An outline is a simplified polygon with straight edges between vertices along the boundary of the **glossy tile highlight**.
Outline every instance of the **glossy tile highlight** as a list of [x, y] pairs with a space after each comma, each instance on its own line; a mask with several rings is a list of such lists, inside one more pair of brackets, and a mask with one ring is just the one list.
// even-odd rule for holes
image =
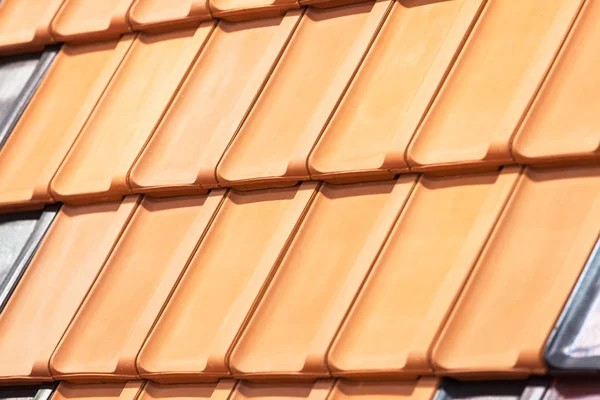
[[365, 60], [311, 155], [308, 162], [311, 178], [339, 182], [360, 181], [390, 178], [397, 172], [405, 172], [408, 168], [405, 158], [406, 149], [413, 134], [435, 95], [481, 8], [483, 0], [424, 1], [418, 0], [403, 0], [394, 2], [393, 7]]
[[195, 248], [203, 236], [222, 200], [223, 191], [214, 191], [209, 195], [163, 199], [144, 198], [138, 208], [72, 323], [62, 339], [50, 362], [50, 367], [55, 378], [73, 381], [103, 381], [136, 379], [138, 374], [135, 363], [136, 358], [145, 340], [186, 267]]
[[421, 177], [394, 228], [337, 336], [328, 357], [331, 372], [336, 376], [348, 376], [358, 378], [411, 378], [432, 373], [430, 358], [433, 345], [482, 250], [514, 187], [519, 175], [519, 168], [514, 167], [495, 173], [441, 177]]
[[278, 60], [301, 15], [301, 11], [289, 11], [286, 16], [257, 21], [232, 23], [220, 21], [168, 111], [131, 172], [130, 183], [134, 191], [162, 195], [198, 192], [217, 186], [216, 169], [218, 163], [246, 117]]
[[245, 192], [229, 191], [205, 237], [193, 257], [178, 286], [138, 357], [138, 369], [142, 377], [163, 382], [182, 382], [209, 381], [230, 375], [229, 358], [234, 345], [257, 305], [316, 193], [317, 183], [305, 182], [299, 187]]
[[232, 353], [229, 366], [236, 377], [268, 379], [284, 378], [305, 379], [329, 376], [329, 370], [326, 361], [326, 354], [346, 314], [407, 199], [415, 183], [415, 176], [407, 175], [396, 180], [359, 184], [337, 185], [322, 185], [304, 220], [265, 294]]
[[281, 59], [245, 122], [226, 153], [217, 170], [218, 179], [221, 185], [248, 188], [291, 186], [300, 180], [308, 179], [307, 158], [354, 74], [393, 3], [386, 0], [334, 8], [325, 10], [309, 8], [303, 16]]
[[[82, 45], [63, 45], [56, 59], [6, 143], [4, 151], [0, 152], [0, 180], [4, 183], [0, 187], [0, 209], [11, 209], [39, 207], [54, 200], [50, 193], [50, 183], [86, 122], [133, 41], [133, 36], [127, 36], [118, 41], [113, 41]], [[57, 108], [56, 99], [61, 99]]]
[[437, 373], [474, 377], [505, 377], [544, 373], [546, 369], [543, 354], [545, 343], [598, 238], [600, 227], [596, 222], [600, 217], [600, 167], [580, 167], [568, 169], [540, 170], [526, 169], [476, 265], [433, 351], [433, 364]]
[[130, 170], [170, 104], [182, 81], [213, 29], [213, 22], [208, 22], [193, 30], [187, 30], [153, 35], [143, 33], [138, 35], [77, 140], [59, 170], [51, 185], [51, 193], [56, 200], [79, 203], [117, 199], [131, 192], [127, 182]]
[[511, 153], [511, 142], [582, 5], [583, 0], [533, 0], [525, 2], [501, 1], [488, 1], [471, 34], [450, 73], [412, 141], [407, 154], [409, 165], [413, 171], [432, 171], [443, 173], [450, 171], [493, 169], [500, 165], [514, 163]]
[[32, 260], [20, 283], [0, 317], [0, 382], [7, 383], [39, 382], [52, 380], [49, 364], [51, 356], [120, 236], [136, 207], [138, 199], [132, 196], [122, 202], [101, 204], [77, 207], [63, 206]]

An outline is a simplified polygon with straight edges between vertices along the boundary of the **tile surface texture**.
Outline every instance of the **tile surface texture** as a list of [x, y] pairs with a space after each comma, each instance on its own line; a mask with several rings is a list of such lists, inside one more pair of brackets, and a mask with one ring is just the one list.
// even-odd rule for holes
[[392, 181], [337, 186], [324, 184], [320, 189], [261, 302], [231, 355], [230, 366], [235, 376], [254, 378], [308, 378], [329, 376], [325, 355], [346, 313], [414, 185], [415, 177], [409, 174]]
[[138, 400], [205, 400], [228, 400], [236, 383], [232, 380], [222, 380], [217, 383], [174, 384], [164, 385], [152, 382], [148, 382], [145, 387]]
[[[0, 152], [0, 179], [3, 183], [0, 187], [0, 209], [7, 209], [23, 207], [39, 207], [54, 200], [49, 191], [50, 182], [73, 144], [133, 41], [133, 36], [127, 36], [118, 41], [112, 41], [82, 45], [63, 45], [55, 61], [42, 82], [5, 145], [5, 151]], [[61, 99], [60, 107], [56, 107], [56, 99]]]
[[600, 227], [596, 222], [600, 217], [600, 169], [596, 167], [580, 167], [569, 169], [541, 170], [527, 169], [519, 180], [511, 198], [495, 228], [442, 332], [433, 352], [433, 361], [436, 371], [451, 375], [474, 376], [524, 376], [531, 373], [542, 373], [547, 369], [542, 357], [545, 343], [600, 233]]
[[77, 207], [63, 206], [15, 291], [0, 317], [0, 382], [48, 381], [52, 379], [48, 361], [88, 291], [92, 285], [137, 205], [138, 198], [130, 197], [119, 203], [109, 203]]
[[209, 21], [196, 29], [158, 34], [138, 34], [121, 64], [54, 179], [51, 188], [53, 196], [56, 200], [82, 202], [117, 199], [131, 191], [127, 183], [129, 171], [156, 127], [193, 62], [212, 31], [213, 23]]
[[181, 0], [177, 1], [169, 0], [134, 0], [128, 15], [130, 24], [135, 30], [150, 31], [180, 29], [196, 25], [201, 21], [210, 19], [211, 16], [208, 4], [208, 0]]
[[149, 332], [188, 262], [191, 255], [203, 235], [222, 199], [222, 191], [215, 191], [208, 195], [162, 199], [145, 198], [139, 206], [87, 297], [51, 359], [50, 367], [55, 377], [75, 381], [136, 379], [138, 373], [135, 364], [136, 358]]
[[218, 179], [221, 184], [254, 188], [263, 186], [292, 185], [299, 180], [308, 178], [307, 159], [312, 148], [349, 83], [359, 64], [391, 6], [391, 1], [379, 0], [373, 3], [366, 3], [323, 10], [309, 8], [303, 16], [281, 59], [241, 129], [226, 153], [218, 168]]
[[408, 150], [408, 161], [412, 170], [431, 170], [440, 172], [445, 170], [492, 169], [499, 165], [513, 163], [510, 148], [511, 141], [572, 24], [582, 4], [582, 0], [534, 0], [525, 2], [503, 1], [488, 1], [475, 27], [430, 109], [418, 130]]
[[399, 400], [403, 399], [418, 400], [431, 400], [436, 393], [438, 385], [437, 379], [429, 377], [430, 378], [422, 378], [417, 381], [369, 381], [363, 382], [338, 380], [332, 390], [328, 400]]
[[192, 192], [217, 186], [216, 167], [224, 152], [244, 120], [269, 76], [300, 18], [301, 11], [289, 11], [286, 16], [257, 21], [230, 23], [223, 20], [219, 23], [161, 123], [131, 172], [130, 183], [134, 190], [157, 194]]
[[229, 400], [327, 400], [333, 384], [333, 380], [316, 380], [318, 381], [307, 383], [302, 382], [290, 383], [276, 383], [270, 384], [250, 383], [246, 381], [239, 381], [235, 390]]

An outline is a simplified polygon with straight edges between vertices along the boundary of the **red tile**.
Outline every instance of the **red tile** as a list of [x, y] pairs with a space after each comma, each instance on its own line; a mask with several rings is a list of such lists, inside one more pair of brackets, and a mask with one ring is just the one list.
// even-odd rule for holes
[[176, 30], [175, 29], [189, 28], [197, 26], [199, 22], [211, 19], [211, 16], [208, 4], [208, 0], [135, 0], [128, 15], [131, 26], [136, 30], [149, 31]]

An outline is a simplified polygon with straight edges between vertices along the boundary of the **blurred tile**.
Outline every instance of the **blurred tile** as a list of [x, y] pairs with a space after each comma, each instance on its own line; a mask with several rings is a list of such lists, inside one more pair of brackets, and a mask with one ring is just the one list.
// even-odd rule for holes
[[598, 241], [588, 260], [586, 265], [553, 331], [548, 340], [545, 357], [549, 366], [557, 369], [569, 371], [600, 371], [600, 338], [598, 334], [600, 327], [600, 241]]
[[63, 0], [26, 1], [21, 0], [2, 0], [0, 3], [0, 54], [15, 53], [22, 53], [41, 50], [46, 45], [54, 41], [50, 33], [50, 24], [56, 13], [62, 5]]
[[600, 38], [600, 3], [596, 1], [587, 1], [584, 6], [577, 21], [541, 89], [513, 145], [513, 152], [516, 160], [521, 163], [536, 164], [581, 163], [600, 160], [600, 116], [594, 104], [600, 89], [600, 80], [596, 72], [600, 57], [597, 45]]
[[597, 400], [600, 396], [600, 384], [597, 378], [593, 377], [573, 377], [569, 378], [557, 378], [547, 392], [543, 400]]
[[[0, 209], [11, 209], [39, 207], [54, 200], [49, 192], [50, 182], [88, 118], [133, 41], [133, 36], [126, 36], [122, 40], [85, 45], [63, 45], [56, 59], [6, 143], [4, 151], [0, 152], [0, 179], [3, 183], [0, 187]], [[60, 107], [57, 107], [57, 99], [60, 99]]]
[[194, 250], [204, 234], [222, 200], [223, 191], [214, 191], [209, 195], [163, 199], [143, 199], [91, 290], [51, 358], [50, 367], [55, 378], [76, 381], [103, 381], [137, 379], [135, 360], [145, 340], [188, 262]]
[[200, 191], [217, 185], [216, 168], [218, 163], [262, 89], [299, 20], [301, 11], [295, 10], [282, 17], [256, 21], [233, 23], [220, 21], [174, 101], [132, 171], [130, 177], [130, 184], [135, 191], [147, 193], [166, 194]]
[[498, 377], [523, 376], [534, 373], [542, 373], [547, 369], [543, 357], [545, 343], [598, 238], [600, 229], [600, 167], [543, 170], [527, 169], [520, 178], [513, 194], [479, 259], [433, 351], [433, 363], [437, 373], [475, 377]]
[[22, 386], [4, 387], [0, 387], [0, 399], [5, 400], [49, 400], [54, 392], [54, 384], [46, 384], [39, 386]]
[[210, 11], [213, 17], [233, 21], [240, 21], [253, 19], [270, 18], [284, 15], [288, 10], [301, 8], [297, 0], [208, 0]]
[[300, 187], [244, 192], [229, 192], [160, 319], [150, 335], [138, 358], [138, 370], [142, 377], [163, 382], [188, 382], [214, 380], [230, 375], [228, 357], [236, 340], [250, 317], [307, 210], [316, 192], [317, 183], [305, 182]]
[[180, 0], [175, 2], [172, 0], [134, 0], [133, 4], [128, 14], [130, 23], [133, 29], [145, 31], [164, 30], [188, 28], [197, 26], [200, 21], [209, 20], [211, 16], [208, 4], [208, 0]]
[[130, 197], [119, 203], [109, 203], [79, 207], [63, 206], [32, 260], [20, 283], [0, 317], [0, 383], [21, 383], [28, 381], [47, 381], [53, 379], [48, 365], [51, 356], [130, 218], [137, 204], [137, 197]]
[[51, 400], [136, 400], [141, 391], [143, 384], [141, 381], [131, 381], [129, 382], [110, 383], [90, 384], [74, 384], [66, 382], [61, 382], [57, 388]]
[[314, 382], [278, 383], [280, 384], [258, 383], [252, 383], [240, 380], [229, 400], [298, 400], [302, 399], [311, 400], [327, 400], [333, 384], [333, 380], [318, 380]]
[[58, 50], [55, 48], [50, 48], [42, 53], [32, 53], [18, 56], [4, 57], [0, 60], [0, 92], [1, 96], [0, 101], [0, 149], [2, 148], [15, 127], [45, 74], [52, 63]]
[[117, 199], [131, 192], [127, 180], [130, 169], [155, 129], [200, 50], [212, 31], [213, 23], [209, 22], [196, 29], [154, 35], [142, 33], [138, 35], [58, 172], [52, 183], [51, 193], [55, 199], [67, 202], [84, 202]]
[[281, 59], [252, 110], [220, 163], [217, 173], [219, 182], [225, 186], [252, 188], [294, 185], [298, 180], [308, 179], [307, 158], [354, 74], [389, 10], [392, 3], [386, 0], [379, 0], [374, 3], [366, 3], [323, 10], [309, 8], [303, 16]]
[[397, 180], [361, 184], [335, 185], [324, 184], [320, 189], [281, 263], [271, 283], [231, 355], [230, 367], [235, 377], [268, 379], [287, 378], [312, 378], [329, 376], [329, 371], [326, 362], [326, 354], [354, 298], [414, 186], [416, 176], [406, 175]]
[[397, 400], [403, 399], [408, 400], [429, 400], [433, 399], [438, 387], [438, 383], [436, 378], [422, 378], [417, 381], [361, 381], [356, 381], [338, 380], [335, 384], [328, 400]]
[[56, 15], [51, 25], [51, 32], [53, 37], [58, 41], [66, 42], [83, 41], [93, 41], [105, 39], [117, 39], [121, 34], [131, 31], [126, 17], [133, 0], [64, 0], [64, 3]]
[[0, 312], [2, 311], [26, 269], [53, 220], [58, 210], [57, 206], [48, 206], [45, 210], [7, 214], [0, 214]]
[[449, 1], [425, 0], [403, 0], [394, 2], [392, 9], [365, 60], [309, 159], [309, 168], [311, 178], [342, 182], [370, 180], [393, 177], [394, 171], [407, 170], [405, 151], [415, 130], [433, 99], [475, 19], [482, 8], [483, 0], [453, 0]]
[[513, 189], [519, 175], [519, 167], [508, 167], [501, 172], [438, 178], [432, 177], [421, 177], [356, 300], [330, 351], [328, 359], [330, 369], [335, 376], [382, 378], [415, 377], [431, 373], [430, 353], [438, 334], [481, 252]]
[[235, 381], [231, 380], [222, 380], [217, 383], [204, 383], [182, 384], [176, 384], [164, 385], [152, 382], [146, 384], [142, 393], [139, 397], [139, 400], [199, 400], [203, 399], [212, 400], [229, 400], [233, 389], [235, 385]]
[[554, 59], [584, 0], [532, 0], [527, 2], [503, 1], [488, 1], [465, 46], [418, 130], [408, 150], [408, 162], [413, 171], [433, 171], [493, 169], [500, 165], [513, 163], [510, 147], [512, 139]]
[[478, 381], [461, 382], [450, 379], [443, 379], [434, 400], [476, 400], [480, 399], [495, 400], [541, 400], [545, 398], [549, 384], [549, 379], [543, 378], [534, 378], [527, 380]]

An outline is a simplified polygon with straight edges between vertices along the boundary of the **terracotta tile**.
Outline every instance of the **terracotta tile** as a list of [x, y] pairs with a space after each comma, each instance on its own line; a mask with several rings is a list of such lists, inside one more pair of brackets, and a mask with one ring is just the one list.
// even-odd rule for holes
[[236, 382], [232, 380], [222, 380], [217, 383], [174, 384], [166, 385], [150, 382], [147, 383], [141, 395], [139, 396], [139, 400], [194, 400], [199, 399], [222, 400], [228, 400]]
[[45, 234], [55, 217], [59, 207], [50, 206], [42, 211], [34, 211], [9, 214], [0, 214], [0, 310], [1, 312], [30, 262]]
[[30, 385], [24, 386], [2, 387], [0, 389], [0, 398], [4, 400], [48, 400], [51, 398], [54, 391], [54, 385], [48, 384], [37, 386]]
[[33, 53], [16, 56], [6, 56], [0, 59], [0, 87], [2, 87], [2, 98], [0, 101], [0, 149], [2, 148], [16, 125], [43, 77], [53, 61], [57, 52], [57, 48], [50, 48], [42, 53]]
[[544, 345], [600, 233], [600, 228], [596, 222], [600, 217], [600, 168], [584, 168], [541, 170], [528, 169], [521, 177], [509, 202], [476, 265], [433, 351], [433, 365], [437, 372], [451, 375], [507, 377], [545, 372], [546, 368], [543, 358]]
[[593, 400], [600, 398], [600, 384], [597, 378], [593, 377], [573, 377], [571, 378], [559, 378], [554, 381], [553, 384], [547, 392], [543, 400], [582, 400], [586, 399]]
[[129, 171], [169, 105], [197, 54], [209, 36], [213, 26], [211, 22], [201, 25], [197, 30], [187, 30], [153, 35], [144, 33], [137, 36], [130, 49], [58, 172], [52, 183], [51, 192], [55, 199], [67, 202], [83, 202], [116, 199], [130, 192], [127, 180]]
[[438, 385], [437, 379], [433, 378], [423, 378], [417, 381], [401, 381], [389, 382], [383, 381], [365, 382], [338, 380], [333, 389], [328, 400], [358, 400], [362, 399], [375, 400], [409, 399], [414, 400], [429, 400], [433, 399], [436, 393]]
[[281, 59], [237, 136], [228, 150], [218, 168], [218, 180], [222, 185], [249, 188], [294, 185], [298, 180], [308, 179], [307, 157], [351, 79], [392, 4], [386, 0], [380, 0], [374, 3], [367, 3], [324, 10], [307, 9]]
[[135, 191], [150, 192], [157, 194], [165, 194], [197, 191], [216, 186], [216, 166], [251, 107], [272, 70], [300, 17], [301, 11], [295, 10], [282, 17], [256, 21], [233, 23], [220, 21], [170, 108], [130, 174], [130, 184]]
[[245, 20], [267, 18], [280, 16], [285, 14], [288, 10], [301, 8], [297, 0], [208, 0], [210, 11], [213, 17], [233, 21], [241, 21]]
[[41, 50], [46, 45], [54, 41], [50, 33], [50, 23], [61, 6], [64, 0], [22, 1], [24, 0], [3, 0], [0, 4], [0, 54], [15, 53], [22, 53], [37, 50]]
[[77, 41], [87, 41], [118, 38], [121, 34], [131, 31], [126, 17], [133, 0], [64, 0], [64, 4], [58, 12], [52, 22], [51, 27], [52, 36], [58, 41], [70, 42]]
[[[38, 206], [54, 201], [49, 192], [50, 182], [85, 123], [124, 56], [132, 43], [133, 37], [128, 35], [119, 41], [105, 42], [80, 46], [64, 45], [56, 59], [7, 142], [4, 151], [0, 153], [0, 179], [3, 183], [0, 189], [0, 209], [9, 209]], [[61, 99], [61, 106], [56, 108], [56, 99]]]
[[208, 232], [200, 245], [182, 279], [156, 326], [150, 335], [138, 359], [138, 369], [142, 377], [163, 382], [186, 382], [213, 380], [230, 375], [228, 359], [234, 344], [263, 293], [276, 267], [298, 227], [316, 191], [317, 183], [305, 182], [300, 187], [244, 192], [229, 192]]
[[526, 380], [512, 380], [490, 381], [485, 380], [477, 381], [458, 381], [451, 379], [443, 379], [438, 392], [436, 396], [436, 400], [476, 400], [480, 399], [499, 400], [542, 400], [547, 392], [550, 381], [546, 378], [533, 378]]
[[291, 245], [258, 307], [231, 355], [230, 367], [235, 376], [253, 378], [311, 378], [329, 376], [325, 355], [346, 313], [414, 185], [415, 176], [407, 175], [397, 180], [337, 186], [325, 184], [321, 187]]
[[394, 2], [392, 10], [341, 103], [324, 132], [309, 159], [309, 169], [312, 178], [333, 181], [359, 181], [393, 177], [391, 170], [407, 170], [405, 152], [413, 133], [434, 96], [476, 16], [481, 8], [482, 0], [423, 1], [419, 0], [403, 0]]
[[163, 199], [144, 198], [106, 264], [52, 357], [50, 367], [55, 378], [77, 381], [136, 379], [137, 375], [135, 360], [146, 338], [191, 256], [222, 200], [223, 191], [215, 191], [209, 195]]
[[130, 23], [134, 30], [150, 31], [157, 30], [178, 29], [195, 26], [201, 21], [211, 19], [211, 16], [207, 0], [180, 0], [176, 2], [169, 0], [134, 0], [133, 4], [128, 14]]
[[600, 348], [600, 339], [597, 334], [600, 321], [600, 293], [598, 286], [600, 271], [600, 241], [598, 241], [589, 257], [585, 267], [549, 338], [545, 351], [545, 359], [549, 366], [556, 369], [572, 371], [595, 371], [599, 370]]
[[137, 205], [138, 198], [130, 197], [119, 203], [109, 203], [79, 207], [63, 206], [18, 286], [0, 317], [0, 383], [21, 383], [27, 381], [47, 381], [52, 379], [48, 364], [51, 356], [88, 291], [93, 283]]
[[501, 172], [438, 178], [422, 177], [416, 186], [338, 335], [329, 354], [328, 360], [332, 373], [337, 376], [376, 377], [414, 377], [431, 372], [430, 351], [440, 330], [459, 294], [508, 199], [518, 178], [519, 168], [510, 166]]
[[596, 108], [592, 106], [596, 95], [600, 89], [600, 80], [595, 72], [600, 58], [596, 46], [600, 37], [600, 26], [596, 23], [600, 17], [600, 4], [596, 1], [587, 1], [584, 6], [576, 23], [543, 85], [513, 145], [513, 151], [516, 161], [533, 164], [579, 163], [586, 161], [598, 160], [600, 156], [600, 119]]
[[499, 165], [513, 163], [510, 151], [511, 140], [533, 99], [582, 4], [582, 0], [534, 0], [525, 2], [503, 1], [488, 1], [475, 27], [434, 102], [412, 141], [407, 154], [409, 165], [414, 171], [432, 171], [493, 169]]
[[239, 381], [238, 385], [229, 400], [297, 400], [301, 399], [312, 400], [323, 400], [327, 399], [333, 385], [333, 380], [318, 380], [314, 382], [308, 383], [296, 382], [287, 384], [283, 383], [277, 384], [260, 384], [243, 381]]
[[132, 381], [128, 382], [112, 383], [90, 384], [73, 384], [66, 382], [61, 382], [53, 395], [52, 400], [133, 400], [137, 399], [143, 385], [142, 381]]

